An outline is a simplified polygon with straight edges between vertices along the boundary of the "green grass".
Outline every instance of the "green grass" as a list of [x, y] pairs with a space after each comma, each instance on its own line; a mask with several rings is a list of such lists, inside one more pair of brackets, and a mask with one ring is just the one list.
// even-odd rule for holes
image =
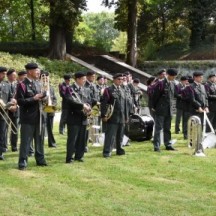
[[214, 216], [216, 211], [216, 161], [215, 159], [216, 149], [210, 149], [205, 151], [207, 157], [201, 158], [192, 156], [192, 150], [187, 148], [186, 141], [182, 140], [182, 135], [174, 135], [173, 138], [177, 138], [178, 142], [174, 145], [179, 151], [172, 152], [164, 151], [162, 146], [162, 153], [154, 153], [151, 142], [132, 142], [131, 146], [125, 148], [126, 152], [126, 156], [116, 156], [114, 152], [112, 157], [108, 159], [102, 158], [102, 147], [90, 147], [90, 151], [86, 154], [84, 163], [65, 164], [65, 154], [66, 136], [57, 134], [57, 124], [55, 128], [55, 133], [58, 145], [57, 149], [51, 149], [47, 147], [47, 140], [45, 148], [46, 156], [49, 167], [36, 167], [34, 158], [30, 157], [27, 171], [19, 171], [17, 167], [18, 153], [13, 153], [10, 151], [5, 154], [6, 160], [0, 162], [0, 216], [37, 215], [43, 216], [50, 215], [102, 215], [106, 216], [113, 215], [156, 215], [176, 215], [180, 216], [197, 215], [210, 215]]

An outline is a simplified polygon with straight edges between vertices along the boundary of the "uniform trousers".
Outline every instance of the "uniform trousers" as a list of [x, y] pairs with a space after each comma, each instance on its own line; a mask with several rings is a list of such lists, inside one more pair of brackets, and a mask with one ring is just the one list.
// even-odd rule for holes
[[21, 140], [19, 156], [19, 167], [26, 167], [27, 165], [28, 155], [30, 147], [31, 143], [32, 145], [32, 141], [34, 138], [35, 156], [36, 162], [37, 164], [41, 164], [45, 163], [44, 154], [44, 146], [42, 142], [42, 134], [40, 134], [40, 128], [39, 124], [21, 124], [20, 135], [21, 133]]
[[64, 133], [65, 127], [67, 120], [68, 110], [66, 109], [62, 109], [62, 110], [59, 126], [59, 133], [62, 134]]
[[[175, 128], [175, 133], [178, 133], [180, 130], [180, 125], [183, 112], [183, 110], [182, 109], [178, 109], [177, 107], [176, 113]], [[183, 129], [183, 126], [182, 127]]]
[[67, 147], [66, 162], [71, 160], [72, 158], [73, 160], [73, 154], [75, 154], [75, 159], [81, 159], [84, 155], [86, 143], [86, 138], [87, 134], [86, 125], [77, 125], [67, 124], [67, 137], [68, 135], [67, 142]]
[[[12, 121], [13, 125], [11, 125], [11, 128], [14, 130], [12, 131], [11, 129], [10, 133], [10, 142], [12, 149], [16, 149], [17, 148], [18, 136], [18, 118], [16, 115], [15, 117], [13, 113], [9, 113], [10, 120]], [[17, 129], [17, 133], [13, 133], [16, 132]], [[16, 129], [14, 127], [15, 125]]]
[[53, 113], [51, 116], [48, 112], [47, 115], [46, 120], [46, 124], [48, 139], [48, 146], [52, 146], [52, 145], [56, 144], [56, 143], [53, 133], [53, 125], [54, 117]]
[[124, 133], [125, 124], [121, 123], [107, 123], [107, 127], [105, 133], [105, 138], [104, 142], [103, 155], [107, 156], [111, 154], [112, 150], [114, 144], [116, 144], [116, 152], [117, 154], [122, 151], [121, 145], [122, 145]]
[[6, 152], [6, 143], [5, 136], [7, 129], [7, 125], [5, 121], [6, 120], [3, 120], [0, 116], [0, 154], [1, 156], [3, 152]]
[[154, 139], [153, 143], [154, 145], [154, 149], [156, 150], [160, 149], [160, 134], [161, 130], [163, 130], [164, 136], [164, 145], [167, 147], [171, 146], [170, 139], [171, 141], [171, 120], [172, 118], [170, 114], [165, 115], [163, 116], [155, 114], [155, 119], [154, 117], [155, 123]]

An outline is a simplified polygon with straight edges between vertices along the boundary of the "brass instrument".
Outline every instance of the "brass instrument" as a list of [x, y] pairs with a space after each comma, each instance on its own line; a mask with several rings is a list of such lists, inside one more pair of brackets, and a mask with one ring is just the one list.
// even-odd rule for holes
[[13, 106], [14, 106], [14, 103], [10, 102], [9, 101], [6, 105], [2, 99], [0, 99], [0, 114], [3, 119], [6, 123], [9, 128], [10, 124], [12, 127], [11, 126], [11, 131], [15, 134], [17, 134], [17, 128], [11, 120], [7, 112], [6, 113], [6, 109], [8, 109]]
[[110, 119], [113, 113], [116, 100], [114, 98], [114, 103], [112, 104], [108, 104], [106, 114], [105, 115], [107, 120]]
[[50, 77], [46, 76], [46, 74], [42, 74], [41, 77], [41, 81], [42, 93], [46, 92], [46, 94], [47, 100], [44, 102], [43, 111], [49, 113], [54, 113], [56, 109], [55, 110], [55, 106], [52, 103], [50, 92], [50, 85], [49, 78]]
[[187, 128], [188, 134], [188, 147], [195, 149], [194, 154], [196, 156], [205, 156], [204, 151], [202, 144], [203, 135], [202, 130], [202, 124], [200, 118], [197, 116], [191, 116], [188, 121], [188, 130]]

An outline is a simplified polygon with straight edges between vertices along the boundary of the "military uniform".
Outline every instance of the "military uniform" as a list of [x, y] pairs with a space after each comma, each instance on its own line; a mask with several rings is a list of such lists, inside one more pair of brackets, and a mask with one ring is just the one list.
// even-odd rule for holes
[[41, 106], [42, 106], [40, 101], [34, 99], [34, 96], [41, 93], [41, 86], [35, 81], [26, 78], [23, 82], [18, 84], [17, 91], [17, 101], [20, 108], [21, 138], [20, 150], [19, 155], [19, 159], [18, 163], [19, 169], [23, 169], [27, 167], [28, 155], [29, 149], [33, 139], [34, 139], [36, 164], [40, 166], [47, 166], [44, 156], [44, 146], [42, 142], [41, 123], [42, 119]]
[[84, 155], [86, 143], [87, 129], [88, 121], [87, 116], [83, 111], [84, 102], [90, 105], [91, 105], [91, 98], [89, 92], [86, 88], [82, 87], [80, 89], [78, 85], [74, 83], [69, 90], [68, 88], [65, 99], [66, 98], [68, 109], [67, 126], [68, 130], [67, 135], [67, 144], [66, 163], [70, 163], [74, 160], [82, 161], [82, 159]]
[[[119, 86], [119, 87], [113, 84], [109, 87], [105, 89], [101, 103], [101, 116], [102, 118], [106, 117], [107, 108], [110, 104], [114, 105], [113, 114], [107, 122], [107, 127], [105, 133], [105, 138], [103, 152], [103, 156], [106, 157], [110, 157], [111, 153], [114, 143], [116, 144], [116, 154], [118, 155], [122, 155], [126, 153], [122, 147], [122, 143], [124, 134], [125, 122], [128, 120], [129, 116], [129, 109], [127, 106], [126, 96], [123, 89]], [[117, 75], [113, 78], [118, 78], [118, 74]], [[122, 76], [120, 75], [119, 75], [120, 78]]]
[[[175, 150], [172, 146], [170, 141], [171, 139], [171, 131], [172, 109], [172, 105], [175, 93], [175, 89], [174, 82], [170, 81], [166, 78], [164, 80], [160, 81], [157, 82], [154, 86], [153, 94], [152, 99], [152, 106], [155, 112], [155, 127], [153, 144], [154, 146], [154, 151], [160, 151], [160, 134], [161, 130], [163, 130], [164, 136], [164, 144], [166, 148], [166, 150]], [[177, 72], [175, 69], [168, 69], [168, 71], [167, 72], [169, 76], [176, 76]]]
[[214, 129], [215, 131], [216, 129], [216, 84], [212, 82], [208, 81], [207, 83], [206, 81], [205, 88], [208, 99], [209, 114], [208, 114], [210, 121], [211, 122]]
[[[3, 153], [7, 151], [7, 142], [6, 138], [7, 126], [5, 119], [1, 116], [4, 116], [6, 118], [5, 114], [1, 109], [4, 107], [1, 107], [0, 110], [1, 113], [0, 118], [0, 152], [0, 160], [4, 160]], [[0, 81], [0, 99], [6, 104], [11, 100], [12, 96], [10, 87], [8, 83], [4, 81]], [[4, 111], [7, 112], [7, 110]]]

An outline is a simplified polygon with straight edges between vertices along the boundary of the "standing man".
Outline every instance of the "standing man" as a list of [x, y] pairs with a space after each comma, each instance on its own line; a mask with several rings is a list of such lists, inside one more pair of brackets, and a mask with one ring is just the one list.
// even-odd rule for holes
[[59, 126], [59, 134], [62, 134], [63, 135], [65, 130], [65, 126], [67, 121], [67, 113], [68, 113], [66, 100], [65, 97], [67, 89], [68, 88], [70, 88], [70, 85], [71, 75], [67, 74], [63, 76], [64, 80], [64, 82], [60, 84], [59, 85], [59, 93], [62, 98], [61, 115]]
[[6, 138], [7, 126], [6, 120], [8, 122], [9, 118], [8, 120], [7, 108], [9, 104], [12, 105], [16, 105], [16, 100], [14, 99], [12, 99], [11, 89], [9, 84], [8, 83], [4, 81], [5, 76], [7, 72], [7, 68], [5, 67], [0, 67], [0, 160], [4, 160], [4, 158], [3, 153], [7, 151], [7, 142]]
[[20, 71], [19, 71], [17, 75], [18, 75], [17, 81], [20, 82], [21, 82], [26, 78], [27, 74], [28, 73], [24, 70]]
[[208, 114], [210, 121], [211, 122], [214, 129], [215, 131], [216, 129], [216, 75], [214, 74], [210, 74], [208, 77], [208, 81], [206, 82], [205, 87], [208, 99], [209, 110], [209, 114]]
[[164, 144], [166, 148], [166, 150], [175, 150], [172, 146], [170, 141], [171, 139], [171, 130], [172, 108], [172, 104], [174, 97], [175, 86], [173, 81], [174, 81], [177, 74], [178, 73], [176, 69], [171, 68], [167, 70], [167, 76], [162, 81], [158, 81], [155, 85], [152, 100], [152, 108], [155, 113], [155, 128], [153, 144], [154, 146], [154, 151], [159, 152], [160, 152], [160, 133], [162, 129], [164, 133]]
[[[176, 112], [175, 129], [175, 133], [178, 134], [180, 133], [180, 126], [181, 120], [183, 116], [183, 107], [182, 94], [181, 94], [183, 89], [188, 85], [188, 78], [186, 76], [182, 76], [180, 79], [180, 82], [175, 86], [176, 90]], [[183, 133], [184, 127], [183, 122], [182, 124], [182, 131]]]
[[67, 135], [67, 144], [66, 163], [71, 163], [75, 160], [79, 162], [84, 162], [83, 158], [84, 156], [85, 148], [87, 140], [86, 141], [87, 131], [88, 120], [87, 118], [91, 110], [91, 98], [88, 90], [84, 86], [86, 80], [86, 76], [85, 72], [76, 72], [75, 75], [75, 83], [71, 87], [67, 89], [66, 96], [66, 100], [68, 108], [67, 127], [68, 128]]
[[[46, 85], [45, 87], [47, 92], [46, 95], [47, 95], [46, 100], [43, 105], [44, 107], [43, 111], [44, 111], [45, 124], [47, 132], [48, 140], [48, 147], [53, 148], [57, 147], [56, 144], [56, 142], [53, 133], [53, 124], [55, 113], [55, 108], [57, 105], [57, 99], [55, 95], [54, 89], [50, 84], [49, 76], [49, 72], [45, 71], [41, 71], [41, 78], [42, 83], [45, 83]], [[44, 138], [43, 136], [43, 140], [44, 142]]]
[[25, 65], [27, 72], [27, 76], [24, 81], [18, 84], [17, 91], [17, 100], [20, 107], [20, 116], [21, 130], [20, 128], [21, 136], [21, 140], [19, 156], [18, 167], [20, 170], [24, 170], [27, 166], [29, 149], [33, 139], [34, 139], [35, 153], [35, 158], [37, 166], [47, 166], [44, 156], [44, 147], [42, 141], [41, 127], [42, 123], [42, 114], [41, 112], [42, 100], [46, 95], [41, 92], [41, 87], [36, 81], [38, 78], [38, 65], [35, 63], [29, 63]]
[[[12, 152], [16, 152], [18, 149], [17, 150], [18, 134], [13, 132], [17, 130], [15, 129], [18, 128], [18, 109], [17, 105], [9, 108], [8, 114], [10, 118], [10, 119], [13, 124], [11, 125], [12, 129], [10, 132], [10, 141]], [[17, 74], [15, 70], [14, 69], [10, 69], [7, 71], [7, 75], [8, 83], [10, 86], [11, 90], [12, 98], [15, 98], [16, 94], [17, 84]]]
[[[111, 156], [112, 149], [114, 144], [116, 144], [116, 154], [119, 155], [124, 155], [125, 153], [124, 149], [122, 147], [122, 143], [124, 134], [125, 122], [126, 124], [129, 118], [129, 111], [127, 105], [127, 103], [124, 91], [121, 87], [121, 86], [123, 82], [123, 75], [119, 73], [118, 73], [113, 76], [113, 84], [105, 89], [101, 103], [101, 114], [102, 120], [106, 122], [107, 124], [106, 130], [105, 133], [105, 138], [103, 152], [103, 157], [107, 158]], [[109, 105], [113, 105], [113, 112], [110, 118], [108, 119], [107, 113], [107, 109]]]

